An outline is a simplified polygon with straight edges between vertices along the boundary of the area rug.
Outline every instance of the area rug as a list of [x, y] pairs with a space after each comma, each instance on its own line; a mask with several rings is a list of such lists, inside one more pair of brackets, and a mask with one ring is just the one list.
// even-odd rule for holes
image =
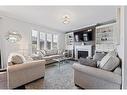
[[36, 81], [33, 82], [26, 85], [25, 86], [26, 89], [79, 89], [76, 85], [75, 87], [74, 80], [74, 71], [72, 66], [75, 61], [71, 61], [67, 62], [62, 62], [61, 61], [60, 66], [59, 68], [58, 63], [54, 63], [46, 66], [46, 68], [45, 77]]

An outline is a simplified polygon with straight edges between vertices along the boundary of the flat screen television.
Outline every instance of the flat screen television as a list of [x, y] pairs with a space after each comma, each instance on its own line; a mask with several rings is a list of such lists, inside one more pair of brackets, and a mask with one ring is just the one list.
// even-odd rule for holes
[[83, 41], [92, 41], [92, 32], [85, 32], [83, 35]]
[[87, 32], [80, 31], [82, 32], [78, 32], [74, 33], [75, 37], [75, 41], [77, 42], [81, 42], [92, 41], [93, 40], [92, 35], [93, 35], [92, 32], [93, 31]]

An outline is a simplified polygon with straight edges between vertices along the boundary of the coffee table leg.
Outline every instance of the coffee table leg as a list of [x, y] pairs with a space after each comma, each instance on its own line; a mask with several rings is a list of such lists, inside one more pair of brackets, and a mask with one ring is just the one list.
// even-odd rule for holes
[[60, 61], [58, 62], [59, 68], [60, 70]]

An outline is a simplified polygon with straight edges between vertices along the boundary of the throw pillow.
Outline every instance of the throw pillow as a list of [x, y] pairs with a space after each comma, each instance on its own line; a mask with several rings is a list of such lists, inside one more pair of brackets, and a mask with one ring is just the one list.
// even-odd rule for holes
[[101, 59], [107, 54], [103, 52], [96, 52], [93, 57], [93, 60], [97, 61], [101, 61]]
[[114, 49], [112, 52], [111, 50], [108, 54], [113, 56], [117, 56], [117, 53]]
[[42, 55], [40, 54], [32, 54], [31, 57], [33, 60], [41, 60], [42, 59]]
[[15, 54], [17, 55], [13, 55], [11, 58], [11, 61], [13, 65], [17, 64], [21, 64], [25, 62], [25, 58], [21, 55], [19, 54]]
[[[107, 61], [105, 63], [101, 63], [100, 61], [100, 68], [108, 71], [113, 71], [117, 66], [118, 68], [118, 66], [120, 63], [120, 61], [118, 57], [114, 56], [109, 56], [111, 57], [108, 57]], [[101, 64], [102, 64], [102, 65], [101, 66]]]
[[100, 61], [97, 61], [97, 67], [99, 67], [100, 63]]
[[80, 64], [93, 67], [96, 67], [96, 62], [93, 60], [92, 59], [80, 58], [78, 61]]
[[45, 56], [49, 56], [52, 55], [52, 51], [50, 50], [45, 50]]
[[42, 49], [44, 50], [40, 50], [40, 52], [44, 57], [46, 54], [46, 50]]
[[122, 71], [120, 67], [118, 66], [113, 72], [120, 75], [122, 74]]
[[108, 60], [111, 56], [117, 56], [117, 53], [115, 51], [111, 51], [105, 55], [100, 62], [100, 64], [98, 64], [99, 69], [100, 68], [103, 67], [103, 66]]

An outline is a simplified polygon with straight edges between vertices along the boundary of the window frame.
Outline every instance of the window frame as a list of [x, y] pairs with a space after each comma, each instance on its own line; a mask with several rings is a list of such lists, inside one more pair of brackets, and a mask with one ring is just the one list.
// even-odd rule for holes
[[[45, 34], [44, 39], [44, 49], [49, 50], [55, 49], [53, 48], [54, 37], [52, 36], [57, 35], [57, 48], [56, 49], [58, 49], [58, 36], [59, 38], [58, 34], [53, 33], [55, 34], [51, 33], [47, 33], [35, 30], [34, 28], [31, 33], [31, 51], [33, 54], [32, 43], [32, 33], [33, 31], [37, 31], [38, 32], [37, 37], [37, 50], [40, 50], [41, 49], [40, 42], [40, 38], [41, 40], [40, 34], [43, 33]], [[51, 49], [48, 49], [47, 46], [47, 34], [51, 34], [52, 35], [51, 40]]]

